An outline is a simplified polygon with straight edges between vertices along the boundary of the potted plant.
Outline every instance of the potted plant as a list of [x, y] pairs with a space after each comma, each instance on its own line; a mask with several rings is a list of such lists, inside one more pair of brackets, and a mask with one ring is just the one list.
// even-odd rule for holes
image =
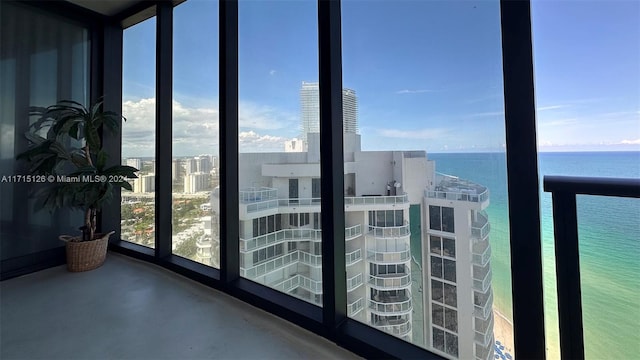
[[112, 199], [114, 188], [133, 189], [127, 179], [138, 178], [135, 174], [138, 170], [133, 167], [120, 165], [106, 167], [108, 155], [102, 148], [100, 130], [107, 129], [113, 133], [118, 133], [122, 121], [127, 121], [124, 117], [111, 111], [103, 111], [103, 102], [99, 101], [87, 108], [75, 101], [64, 100], [47, 107], [31, 107], [29, 115], [37, 117], [25, 134], [30, 143], [30, 148], [17, 156], [17, 160], [23, 160], [29, 164], [28, 173], [34, 181], [40, 183], [31, 195], [36, 198], [38, 209], [48, 209], [52, 211], [62, 208], [79, 209], [84, 212], [84, 220], [80, 229], [83, 233], [78, 236], [62, 235], [58, 238], [66, 242], [67, 267], [71, 271], [87, 271], [101, 266], [105, 260], [109, 236], [115, 232], [96, 233], [96, 217], [103, 205]]

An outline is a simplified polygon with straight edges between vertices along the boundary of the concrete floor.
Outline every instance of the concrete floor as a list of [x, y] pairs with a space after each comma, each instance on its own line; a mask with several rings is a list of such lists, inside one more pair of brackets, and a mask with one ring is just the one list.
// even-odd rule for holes
[[187, 279], [162, 268], [117, 254], [110, 253], [105, 264], [100, 268], [86, 273], [69, 273], [64, 266], [53, 268], [0, 283], [0, 359], [275, 359], [358, 359], [355, 355], [321, 337], [222, 293]]

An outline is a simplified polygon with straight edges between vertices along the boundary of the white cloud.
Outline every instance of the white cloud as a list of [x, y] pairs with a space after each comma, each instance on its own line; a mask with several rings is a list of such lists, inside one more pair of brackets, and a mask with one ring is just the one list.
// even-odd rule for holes
[[420, 93], [437, 92], [436, 90], [422, 89], [412, 90], [408, 89], [404, 89], [394, 92], [397, 94], [411, 94]]
[[377, 132], [381, 135], [385, 137], [394, 138], [417, 139], [438, 139], [442, 137], [447, 134], [451, 130], [442, 128], [434, 128], [432, 129], [423, 129], [409, 130], [387, 129], [377, 129]]
[[[218, 153], [219, 141], [219, 112], [217, 108], [207, 108], [189, 107], [177, 101], [173, 101], [172, 145], [174, 154], [178, 156], [206, 153]], [[287, 133], [293, 129], [297, 130], [297, 118], [293, 115], [268, 106], [264, 106], [248, 102], [240, 102], [240, 145], [243, 151], [282, 151], [286, 137], [267, 135], [258, 133], [270, 130], [279, 130]], [[136, 101], [127, 101], [123, 103], [123, 115], [128, 119], [123, 126], [122, 143], [124, 157], [137, 156], [155, 156], [155, 99], [149, 98]]]
[[538, 112], [550, 110], [554, 110], [558, 109], [565, 108], [568, 106], [566, 105], [552, 105], [548, 106], [545, 106], [537, 107], [537, 109], [536, 109]]
[[269, 135], [261, 135], [253, 131], [245, 131], [239, 133], [239, 148], [241, 152], [276, 152], [283, 151], [285, 141], [290, 140], [290, 139], [282, 137]]

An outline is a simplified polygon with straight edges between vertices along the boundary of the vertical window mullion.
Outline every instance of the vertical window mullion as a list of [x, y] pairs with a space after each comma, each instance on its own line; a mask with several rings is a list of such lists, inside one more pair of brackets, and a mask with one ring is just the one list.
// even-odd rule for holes
[[220, 46], [219, 57], [219, 103], [220, 125], [220, 187], [220, 267], [221, 279], [223, 283], [228, 283], [238, 279], [240, 275], [239, 234], [239, 209], [238, 198], [239, 194], [238, 169], [239, 148], [238, 142], [238, 0], [220, 1], [219, 15], [220, 19], [219, 42]]
[[542, 249], [540, 228], [539, 197], [533, 66], [530, 1], [516, 1], [500, 0], [503, 67], [507, 171], [508, 185], [508, 202], [510, 225], [510, 239], [513, 305], [514, 339], [515, 352], [521, 357], [544, 359], [546, 354], [545, 349], [544, 304], [542, 274]]
[[323, 287], [323, 322], [329, 333], [335, 332], [337, 328], [347, 317], [345, 241], [344, 190], [342, 86], [341, 21], [341, 1], [324, 1], [318, 0], [319, 65], [320, 146], [322, 157], [321, 165], [322, 229], [323, 238], [322, 255]]
[[155, 209], [156, 219], [155, 244], [155, 254], [157, 258], [164, 258], [171, 255], [172, 247], [171, 241], [172, 227], [171, 221], [172, 183], [171, 172], [172, 150], [172, 93], [173, 67], [172, 63], [173, 51], [173, 5], [169, 2], [159, 2], [156, 9], [157, 13], [156, 32], [156, 140], [155, 148], [156, 158], [156, 173], [155, 180], [156, 198]]

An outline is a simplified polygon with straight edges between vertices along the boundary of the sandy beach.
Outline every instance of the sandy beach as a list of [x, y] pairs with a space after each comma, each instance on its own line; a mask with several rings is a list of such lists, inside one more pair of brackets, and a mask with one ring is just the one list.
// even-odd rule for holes
[[513, 333], [513, 324], [505, 317], [498, 311], [494, 307], [494, 334], [495, 340], [500, 341], [501, 344], [505, 346], [503, 352], [507, 352], [511, 354], [515, 358], [514, 348]]

